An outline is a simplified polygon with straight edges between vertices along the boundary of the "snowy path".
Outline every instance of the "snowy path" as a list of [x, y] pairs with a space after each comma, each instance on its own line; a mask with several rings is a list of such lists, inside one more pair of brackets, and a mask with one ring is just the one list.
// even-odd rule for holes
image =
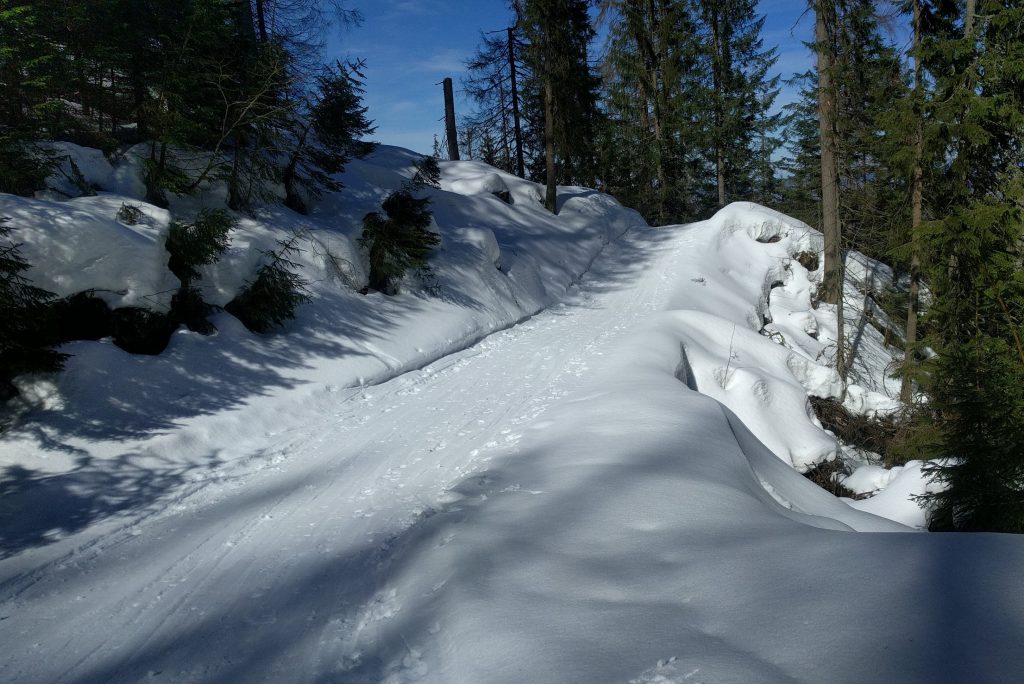
[[329, 411], [274, 437], [253, 463], [235, 464], [176, 502], [171, 511], [113, 531], [57, 561], [36, 568], [15, 557], [2, 566], [4, 610], [0, 642], [31, 644], [27, 649], [4, 652], [0, 677], [14, 682], [132, 680], [156, 674], [173, 681], [307, 680], [316, 678], [321, 662], [334, 669], [347, 654], [356, 612], [375, 593], [372, 568], [387, 560], [388, 541], [444, 501], [447, 488], [485, 467], [494, 455], [515, 451], [522, 428], [578, 387], [591, 360], [604, 354], [641, 319], [663, 304], [687, 234], [647, 231], [627, 236], [611, 257], [601, 259], [569, 301], [463, 351], [378, 386], [340, 391]]
[[[793, 472], [836, 447], [807, 417], [807, 391], [827, 392], [832, 372], [813, 361], [827, 342], [828, 311], [810, 309], [808, 275], [791, 258], [809, 242], [809, 229], [754, 205], [734, 205], [705, 223], [631, 232], [607, 248], [563, 304], [424, 367], [375, 386], [337, 390], [326, 361], [316, 382], [277, 390], [256, 406], [235, 404], [154, 437], [162, 450], [237, 437], [229, 456], [190, 470], [150, 502], [87, 521], [58, 540], [29, 538], [0, 561], [0, 680], [16, 682], [341, 682], [354, 684], [579, 682], [1020, 681], [1024, 673], [1024, 597], [1018, 577], [1024, 554], [1020, 538], [995, 535], [926, 535], [851, 508]], [[787, 338], [800, 338], [803, 351], [773, 343], [757, 332], [767, 313]], [[768, 229], [783, 233], [778, 240], [760, 240]], [[808, 337], [812, 317], [823, 334]], [[850, 529], [897, 532], [853, 535]]]

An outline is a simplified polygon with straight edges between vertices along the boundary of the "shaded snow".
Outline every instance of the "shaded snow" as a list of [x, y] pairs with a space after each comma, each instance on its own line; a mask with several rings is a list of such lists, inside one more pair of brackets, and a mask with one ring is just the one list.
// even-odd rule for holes
[[[915, 463], [893, 476], [866, 471], [853, 479], [864, 492], [891, 481], [874, 500], [846, 503], [825, 493], [796, 472], [837, 454], [837, 445], [811, 416], [807, 395], [839, 396], [843, 388], [827, 365], [835, 313], [809, 300], [821, 270], [809, 274], [794, 257], [820, 247], [820, 233], [756, 204], [734, 204], [704, 223], [651, 229], [609, 197], [581, 188], [561, 188], [558, 217], [542, 210], [540, 187], [474, 162], [444, 163], [441, 188], [429, 191], [442, 241], [427, 296], [412, 277], [399, 297], [356, 294], [366, 277], [356, 243], [362, 217], [415, 172], [411, 152], [382, 147], [373, 157], [350, 164], [342, 194], [326, 196], [307, 218], [269, 207], [244, 220], [231, 251], [199, 281], [209, 297], [228, 298], [257, 262], [254, 252], [298, 231], [305, 249], [298, 260], [314, 298], [278, 336], [254, 337], [228, 314], [217, 314], [212, 338], [179, 330], [161, 357], [130, 356], [106, 341], [72, 343], [68, 370], [52, 384], [34, 383], [40, 404], [0, 440], [0, 678], [18, 682], [203, 681], [484, 682], [1013, 681], [1024, 675], [1024, 600], [1017, 575], [1024, 549], [1015, 536], [919, 534], [888, 518], [920, 524], [906, 498], [921, 480]], [[81, 221], [110, 250], [123, 231], [145, 264], [162, 258], [158, 214], [146, 206], [147, 230], [116, 225], [110, 213], [125, 196], [102, 195], [61, 204], [2, 197], [6, 207], [25, 212], [18, 237], [37, 237], [58, 210], [81, 211]], [[889, 351], [865, 327], [848, 405], [864, 413], [890, 411]], [[140, 302], [164, 285], [153, 275], [133, 290]], [[492, 194], [496, 178], [510, 191], [511, 205]], [[36, 257], [57, 255], [38, 236]], [[59, 269], [36, 266], [55, 283]]]

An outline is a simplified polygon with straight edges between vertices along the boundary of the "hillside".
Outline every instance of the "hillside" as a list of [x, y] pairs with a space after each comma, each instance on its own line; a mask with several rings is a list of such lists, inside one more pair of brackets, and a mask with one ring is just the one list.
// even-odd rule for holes
[[[836, 313], [811, 299], [822, 271], [800, 257], [822, 250], [819, 232], [757, 204], [732, 204], [705, 222], [653, 228], [608, 196], [583, 188], [560, 188], [558, 216], [544, 211], [541, 187], [475, 162], [443, 162], [440, 188], [427, 189], [441, 243], [428, 278], [410, 278], [398, 296], [360, 292], [368, 274], [357, 243], [362, 217], [414, 173], [414, 154], [386, 146], [347, 168], [342, 192], [327, 195], [306, 218], [274, 206], [243, 216], [221, 261], [203, 269], [200, 285], [208, 302], [224, 305], [253, 273], [261, 250], [298, 234], [298, 265], [313, 298], [277, 335], [255, 335], [226, 312], [216, 313], [211, 337], [179, 329], [160, 356], [130, 355], [107, 338], [66, 344], [67, 369], [57, 377], [24, 377], [12, 424], [0, 439], [0, 677], [12, 681], [339, 681], [348, 682], [996, 681], [1024, 675], [1024, 597], [1018, 589], [1024, 547], [1016, 536], [922, 534], [923, 513], [905, 496], [926, 486], [912, 465], [878, 497], [850, 503], [826, 494], [799, 474], [842, 449], [811, 413], [808, 396], [839, 398], [858, 415], [893, 411], [896, 386], [886, 374], [895, 353], [863, 316], [873, 288], [893, 276], [881, 263], [850, 255], [847, 321], [859, 333], [852, 382], [845, 393], [828, 363]], [[161, 210], [143, 203], [130, 161], [113, 167], [88, 149], [68, 148], [98, 195], [71, 199], [0, 197], [0, 216], [10, 216], [36, 283], [63, 296], [91, 288], [110, 306], [166, 307], [177, 280], [167, 269], [163, 238], [170, 219], [222, 201], [219, 187]], [[125, 202], [139, 207], [144, 219], [128, 226], [115, 217]]]

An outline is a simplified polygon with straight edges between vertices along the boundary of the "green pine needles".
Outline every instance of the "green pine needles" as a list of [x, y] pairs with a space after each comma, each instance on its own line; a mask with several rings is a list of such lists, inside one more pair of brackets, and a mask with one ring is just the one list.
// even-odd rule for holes
[[200, 276], [199, 267], [216, 262], [228, 245], [230, 233], [237, 223], [226, 211], [203, 209], [192, 223], [171, 223], [165, 246], [170, 255], [168, 267], [181, 282], [180, 290], [172, 297], [171, 312], [172, 319], [187, 326], [191, 330], [204, 334], [211, 334], [215, 328], [206, 320], [212, 308], [203, 301], [201, 293], [193, 284]]
[[441, 175], [437, 160], [427, 156], [417, 165], [418, 170], [412, 181], [390, 195], [382, 203], [383, 212], [372, 212], [363, 217], [364, 228], [359, 241], [360, 246], [369, 249], [370, 273], [368, 287], [387, 294], [397, 294], [400, 281], [410, 271], [429, 271], [428, 259], [434, 248], [440, 244], [440, 236], [428, 230], [433, 216], [429, 210], [430, 198], [416, 197], [413, 193], [426, 185], [436, 185]]
[[287, 321], [295, 318], [297, 307], [310, 301], [306, 280], [294, 271], [299, 266], [288, 257], [300, 251], [295, 243], [299, 239], [297, 235], [283, 241], [279, 241], [280, 249], [262, 252], [267, 260], [257, 271], [255, 276], [224, 309], [237, 317], [249, 330], [259, 333], [268, 333], [281, 326]]
[[5, 244], [0, 245], [0, 320], [4, 321], [0, 329], [0, 399], [6, 399], [15, 395], [16, 391], [11, 383], [14, 376], [31, 372], [52, 372], [61, 370], [65, 356], [49, 348], [45, 323], [49, 308], [55, 298], [53, 294], [32, 285], [23, 274], [30, 266], [21, 255], [19, 245], [9, 240], [10, 228], [6, 223], [10, 220], [4, 217], [0, 222], [0, 237], [5, 238]]

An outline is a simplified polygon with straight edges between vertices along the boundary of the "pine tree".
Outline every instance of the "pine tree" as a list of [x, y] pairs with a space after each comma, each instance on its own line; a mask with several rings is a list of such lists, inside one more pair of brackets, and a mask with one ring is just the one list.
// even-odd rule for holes
[[209, 335], [215, 328], [206, 320], [212, 308], [203, 301], [201, 292], [194, 284], [200, 276], [199, 267], [217, 262], [229, 243], [231, 232], [237, 223], [224, 210], [202, 210], [192, 223], [172, 222], [165, 245], [169, 254], [168, 269], [180, 280], [180, 288], [171, 301], [171, 317], [174, 322], [183, 324], [193, 331]]
[[764, 173], [764, 164], [773, 151], [770, 134], [777, 125], [778, 117], [767, 115], [778, 92], [778, 77], [767, 76], [777, 60], [776, 49], [764, 49], [761, 35], [765, 18], [757, 17], [755, 0], [697, 0], [701, 19], [709, 40], [705, 41], [705, 56], [712, 78], [699, 101], [705, 108], [699, 118], [709, 124], [704, 134], [707, 145], [706, 157], [713, 167], [716, 181], [716, 203], [720, 207], [725, 205], [729, 197], [749, 198], [753, 195], [759, 173]]
[[602, 4], [602, 16], [608, 23], [608, 40], [603, 67], [605, 98], [608, 122], [602, 129], [601, 155], [601, 175], [609, 191], [656, 223], [678, 221], [695, 210], [694, 197], [701, 172], [696, 163], [697, 152], [692, 141], [698, 137], [696, 109], [698, 94], [701, 49], [698, 42], [698, 30], [688, 3], [675, 0], [606, 0]]
[[397, 293], [399, 283], [408, 271], [429, 272], [428, 260], [431, 253], [440, 243], [440, 237], [428, 229], [432, 221], [429, 197], [418, 197], [416, 193], [426, 186], [438, 186], [440, 171], [436, 158], [426, 156], [418, 164], [418, 169], [413, 179], [388, 196], [382, 203], [383, 212], [372, 212], [363, 217], [364, 228], [359, 241], [360, 246], [368, 250], [369, 262], [369, 288], [391, 295]]
[[27, 195], [40, 188], [52, 165], [52, 160], [45, 158], [34, 142], [50, 137], [42, 131], [63, 106], [52, 94], [55, 77], [52, 51], [46, 43], [42, 28], [44, 18], [38, 7], [25, 3], [6, 3], [0, 7], [0, 192]]
[[838, 90], [834, 88], [836, 54], [833, 42], [830, 38], [830, 28], [834, 35], [837, 19], [825, 0], [817, 0], [815, 7], [815, 47], [817, 52], [818, 112], [820, 139], [821, 198], [822, 212], [821, 230], [824, 235], [824, 277], [819, 292], [822, 300], [836, 306], [837, 333], [836, 342], [835, 365], [840, 377], [846, 379], [843, 295], [843, 261], [841, 247], [841, 225], [839, 213], [839, 189], [837, 135], [838, 118], [837, 111]]
[[[467, 63], [467, 75], [463, 81], [465, 93], [477, 104], [477, 111], [464, 121], [463, 130], [475, 130], [474, 137], [481, 141], [488, 139], [495, 148], [492, 155], [493, 165], [525, 178], [524, 136], [522, 107], [524, 80], [527, 73], [521, 58], [525, 46], [516, 27], [510, 27], [506, 31], [484, 34], [476, 53]], [[482, 150], [467, 150], [467, 155], [483, 154]]]
[[298, 306], [311, 300], [305, 279], [294, 271], [299, 266], [289, 258], [299, 251], [295, 243], [299, 236], [293, 236], [287, 240], [279, 241], [279, 249], [263, 252], [265, 261], [258, 269], [254, 278], [245, 285], [235, 298], [225, 306], [226, 310], [241, 320], [248, 329], [258, 333], [269, 333], [295, 317]]
[[927, 388], [943, 437], [943, 453], [950, 459], [929, 469], [948, 489], [930, 497], [933, 528], [1024, 532], [1024, 449], [1019, 438], [1024, 430], [1024, 257], [1024, 8], [996, 0], [979, 0], [974, 14], [971, 2], [957, 27], [927, 44], [936, 77], [936, 92], [931, 107], [936, 134], [945, 144], [941, 158], [948, 180], [934, 210], [941, 218], [923, 223], [920, 238], [925, 271], [934, 298], [925, 321], [931, 333], [926, 341], [937, 351]]
[[43, 323], [47, 308], [55, 298], [53, 294], [32, 285], [23, 274], [30, 266], [21, 255], [18, 245], [9, 240], [10, 229], [7, 218], [1, 218], [0, 223], [0, 238], [4, 239], [0, 246], [0, 318], [4, 322], [0, 334], [0, 399], [7, 399], [15, 395], [16, 391], [11, 383], [14, 376], [30, 372], [50, 372], [60, 370], [65, 356], [49, 348]]
[[366, 108], [361, 104], [363, 62], [344, 64], [339, 62], [317, 77], [315, 91], [303, 95], [302, 105], [291, 117], [291, 138], [294, 142], [282, 173], [282, 181], [286, 192], [285, 205], [301, 213], [306, 213], [306, 204], [301, 192], [317, 198], [323, 191], [339, 191], [342, 184], [333, 176], [342, 172], [351, 157], [361, 158], [373, 150], [373, 144], [361, 142], [360, 138], [373, 132], [374, 128], [366, 116]]
[[589, 18], [587, 0], [525, 0], [520, 24], [528, 43], [525, 52], [526, 61], [539, 84], [539, 97], [544, 111], [544, 150], [546, 187], [545, 207], [556, 214], [556, 187], [559, 182], [589, 182], [593, 180], [594, 166], [594, 143], [598, 117], [597, 108], [597, 80], [588, 63], [588, 47], [595, 34]]

